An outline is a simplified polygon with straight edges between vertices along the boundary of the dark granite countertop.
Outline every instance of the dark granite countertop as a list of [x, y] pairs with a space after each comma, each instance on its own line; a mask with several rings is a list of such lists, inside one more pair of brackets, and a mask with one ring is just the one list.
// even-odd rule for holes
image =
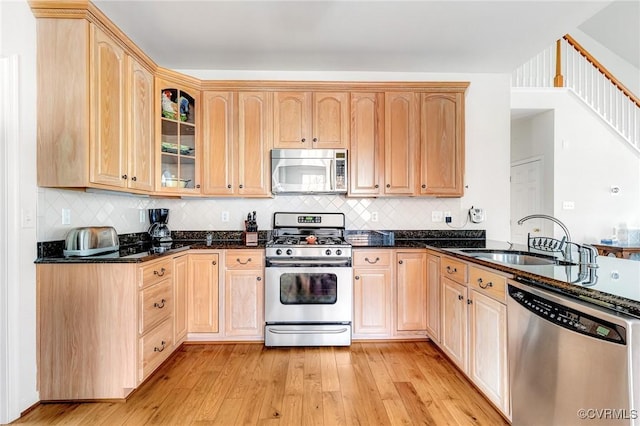
[[[498, 270], [513, 275], [515, 280], [597, 305], [625, 314], [640, 318], [640, 262], [631, 260], [601, 256], [597, 257], [597, 267], [593, 268], [578, 264], [560, 265], [519, 265], [507, 264], [471, 256], [453, 248], [441, 248], [427, 245], [427, 247], [437, 250], [444, 254]], [[527, 246], [515, 245], [505, 242], [487, 240], [484, 248], [496, 250], [517, 250], [528, 251]]]

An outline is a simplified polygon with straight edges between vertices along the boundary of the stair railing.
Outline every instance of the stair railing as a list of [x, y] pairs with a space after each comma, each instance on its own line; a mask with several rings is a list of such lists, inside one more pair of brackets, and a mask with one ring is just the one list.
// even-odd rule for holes
[[619, 81], [585, 49], [568, 34], [549, 47], [518, 68], [512, 75], [512, 87], [565, 87], [571, 90], [588, 105], [635, 149], [640, 152], [640, 99], [636, 96]]

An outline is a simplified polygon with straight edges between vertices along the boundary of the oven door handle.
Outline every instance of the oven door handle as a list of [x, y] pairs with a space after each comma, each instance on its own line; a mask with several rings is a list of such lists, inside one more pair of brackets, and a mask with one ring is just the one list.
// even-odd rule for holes
[[338, 334], [348, 332], [350, 328], [344, 327], [345, 328], [334, 329], [320, 330], [314, 329], [316, 330], [305, 330], [301, 329], [291, 330], [270, 328], [269, 327], [268, 331], [274, 334], [318, 334], [320, 331], [324, 334]]
[[321, 266], [325, 265], [332, 266], [349, 266], [350, 263], [349, 260], [341, 259], [279, 259], [277, 260], [267, 260], [267, 267], [284, 266], [296, 266], [300, 265], [307, 266], [305, 265]]

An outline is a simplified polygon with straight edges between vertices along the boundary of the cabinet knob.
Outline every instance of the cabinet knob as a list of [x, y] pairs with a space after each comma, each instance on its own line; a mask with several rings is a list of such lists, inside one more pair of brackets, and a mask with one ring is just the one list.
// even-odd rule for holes
[[357, 275], [353, 278], [355, 278], [355, 280], [359, 280], [360, 278], [361, 277]]
[[303, 143], [307, 142], [306, 141], [306, 138], [302, 138], [301, 141]]
[[319, 139], [314, 137], [312, 140], [314, 143], [318, 141], [318, 140]]
[[262, 280], [262, 277], [259, 276], [256, 278], [258, 282]]
[[467, 299], [467, 303], [468, 305], [472, 304], [472, 300], [471, 299]]
[[389, 188], [390, 188], [390, 184], [386, 184], [386, 187]]
[[214, 259], [214, 261], [212, 261], [212, 265], [215, 265], [213, 266], [217, 265], [217, 263]]
[[457, 272], [457, 268], [452, 268], [451, 266], [447, 266], [446, 269], [447, 273], [451, 274], [455, 274]]
[[195, 185], [195, 188], [199, 189], [200, 188], [200, 184], [196, 184], [198, 185]]
[[400, 259], [398, 263], [400, 264], [403, 264], [403, 261], [401, 260]]
[[375, 188], [379, 188], [379, 185], [377, 184], [374, 185]]
[[239, 188], [242, 189], [243, 187], [242, 183], [241, 185], [240, 183]]
[[423, 189], [427, 188], [426, 187], [426, 184], [422, 184], [421, 187]]
[[135, 176], [134, 176], [130, 179], [133, 181], [137, 181], [137, 177]]
[[121, 176], [122, 178], [122, 179], [126, 180], [127, 178], [127, 174], [125, 174]]
[[465, 298], [461, 295], [458, 295], [458, 300], [462, 300]]
[[229, 183], [227, 186], [228, 189], [231, 189], [232, 187], [231, 183], [230, 185]]

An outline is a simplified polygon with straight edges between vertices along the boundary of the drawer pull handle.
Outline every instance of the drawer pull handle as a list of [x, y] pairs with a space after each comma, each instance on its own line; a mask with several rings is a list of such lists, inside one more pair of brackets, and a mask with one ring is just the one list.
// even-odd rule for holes
[[158, 303], [159, 302], [155, 302], [153, 306], [160, 309], [164, 308], [166, 300], [164, 298]]
[[160, 271], [154, 270], [154, 275], [160, 277], [164, 276], [166, 271], [165, 268], [161, 268], [161, 270]]
[[467, 303], [468, 305], [472, 304], [472, 300], [471, 299], [467, 299]]
[[154, 352], [162, 352], [165, 348], [166, 343], [163, 339], [163, 341], [161, 341], [161, 348], [155, 347], [154, 348]]
[[370, 264], [375, 264], [381, 259], [378, 257], [376, 257], [376, 259], [372, 261], [371, 261], [367, 256], [364, 260]]
[[480, 288], [485, 289], [493, 287], [493, 283], [491, 281], [487, 283], [484, 283], [482, 278], [478, 278], [477, 281], [478, 284]]
[[453, 267], [453, 269], [451, 266], [447, 266], [446, 269], [447, 273], [452, 274], [458, 273], [457, 272], [457, 268]]
[[461, 295], [458, 295], [458, 300], [462, 300], [465, 298]]
[[248, 258], [246, 262], [242, 262], [239, 257], [238, 259], [237, 257], [236, 261], [240, 264], [245, 265], [251, 262], [253, 260], [250, 258]]

